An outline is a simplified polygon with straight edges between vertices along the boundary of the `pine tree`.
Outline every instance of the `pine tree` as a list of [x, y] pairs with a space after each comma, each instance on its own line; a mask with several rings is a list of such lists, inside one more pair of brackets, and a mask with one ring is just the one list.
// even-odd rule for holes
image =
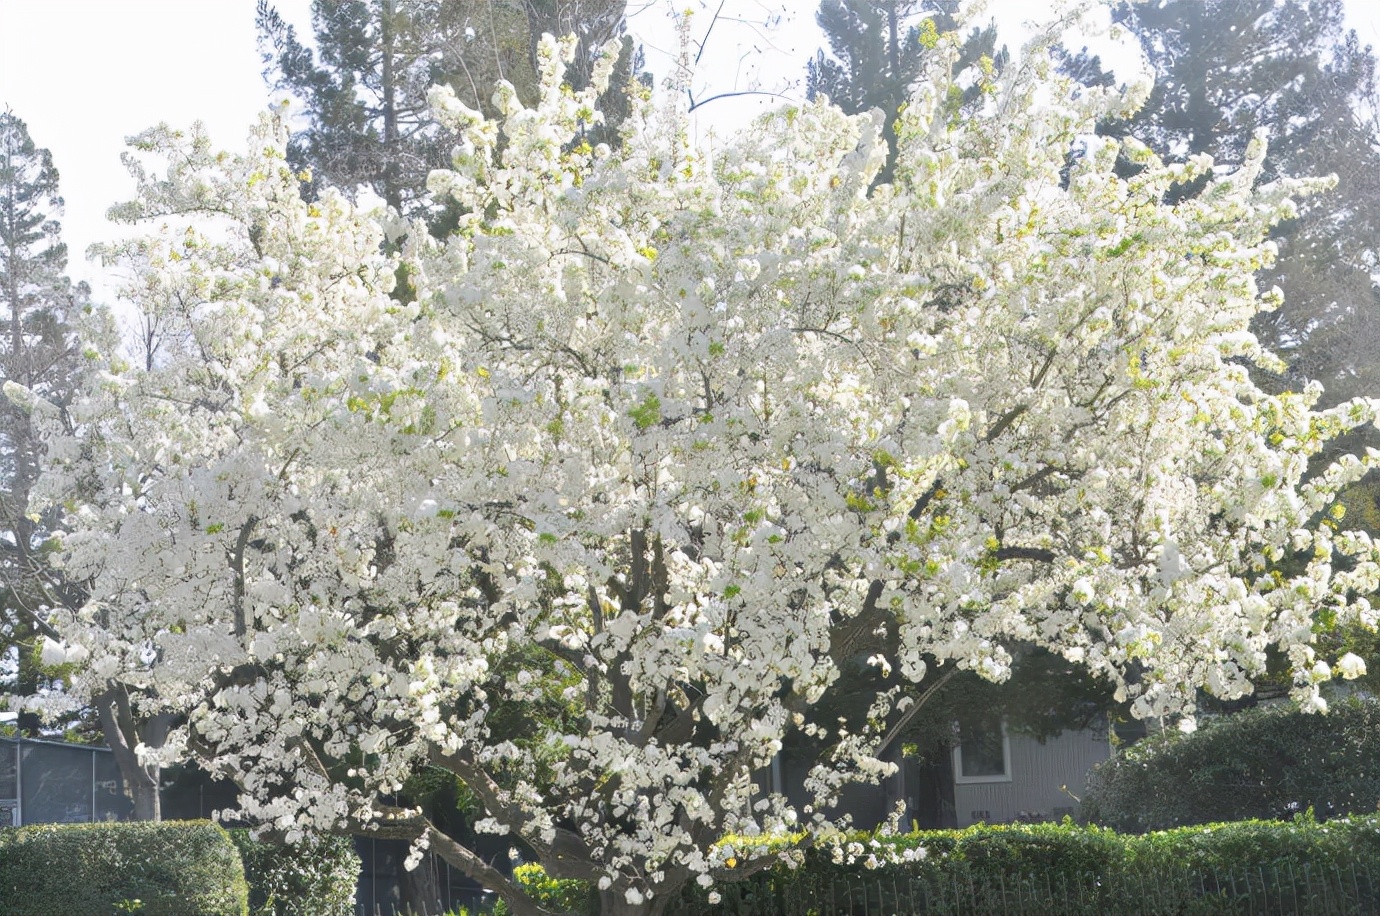
[[[943, 0], [822, 0], [815, 17], [830, 45], [830, 55], [821, 50], [807, 65], [807, 96], [813, 100], [822, 94], [851, 115], [878, 109], [884, 114], [883, 132], [889, 148], [888, 162], [876, 181], [881, 184], [891, 180], [897, 151], [895, 120], [924, 64], [925, 54], [939, 33], [955, 30], [954, 3]], [[995, 25], [971, 31], [957, 65], [960, 70], [987, 58], [997, 67], [1007, 59], [1005, 48], [997, 50]]]
[[[69, 404], [77, 385], [80, 362], [69, 321], [87, 305], [88, 291], [85, 284], [74, 285], [66, 275], [67, 251], [60, 239], [61, 200], [57, 171], [48, 150], [36, 147], [23, 121], [9, 112], [0, 113], [0, 291], [5, 329], [0, 347], [0, 369], [6, 382], [15, 382], [61, 410]], [[0, 398], [0, 632], [7, 650], [11, 687], [18, 696], [31, 695], [50, 684], [41, 661], [40, 643], [49, 630], [46, 621], [53, 584], [44, 570], [41, 555], [54, 519], [29, 515], [29, 494], [36, 479], [43, 448], [30, 412], [8, 398]], [[27, 711], [19, 716], [20, 731], [36, 736], [41, 722]]]
[[[1337, 174], [1336, 189], [1301, 201], [1299, 216], [1273, 233], [1281, 248], [1278, 263], [1260, 278], [1265, 287], [1278, 283], [1286, 298], [1283, 307], [1256, 320], [1255, 333], [1290, 364], [1290, 376], [1275, 383], [1297, 387], [1310, 378], [1324, 383], [1326, 404], [1380, 391], [1380, 362], [1372, 354], [1380, 336], [1380, 303], [1372, 276], [1379, 262], [1375, 240], [1380, 237], [1380, 161], [1374, 112], [1375, 58], [1344, 25], [1345, 9], [1341, 0], [1177, 0], [1159, 4], [1124, 4], [1115, 11], [1116, 19], [1138, 37], [1153, 71], [1154, 88], [1145, 106], [1130, 120], [1105, 125], [1111, 135], [1134, 135], [1162, 156], [1175, 160], [1206, 153], [1223, 169], [1239, 165], [1251, 138], [1262, 130], [1270, 142], [1266, 177]], [[1089, 81], [1108, 81], [1099, 61], [1085, 53], [1071, 58], [1069, 69]], [[1180, 194], [1194, 194], [1202, 184], [1181, 189]]]
[[[267, 81], [275, 88], [291, 92], [304, 106], [306, 126], [294, 136], [290, 156], [295, 166], [312, 171], [308, 195], [329, 184], [349, 194], [366, 185], [401, 214], [429, 216], [435, 231], [444, 231], [448, 220], [425, 202], [425, 179], [432, 169], [447, 168], [455, 137], [433, 121], [425, 97], [432, 84], [448, 84], [469, 106], [494, 115], [493, 88], [500, 78], [513, 84], [522, 102], [532, 104], [536, 87], [536, 45], [543, 32], [578, 36], [579, 57], [567, 75], [576, 89], [586, 83], [603, 44], [622, 33], [626, 0], [545, 0], [523, 4], [514, 0], [313, 0], [314, 54], [266, 0], [259, 0], [257, 22]], [[606, 110], [616, 115], [623, 110], [619, 97], [635, 64], [631, 40], [626, 38]]]
[[[1260, 378], [1265, 387], [1298, 389], [1314, 378], [1324, 385], [1323, 404], [1380, 393], [1380, 293], [1373, 278], [1380, 263], [1380, 158], [1374, 56], [1346, 26], [1342, 0], [1176, 0], [1159, 4], [1122, 4], [1113, 17], [1137, 37], [1153, 72], [1154, 86], [1147, 102], [1131, 119], [1106, 123], [1100, 130], [1113, 136], [1134, 136], [1166, 159], [1182, 161], [1195, 154], [1209, 154], [1220, 169], [1239, 166], [1251, 137], [1262, 131], [1270, 143], [1265, 180], [1282, 176], [1337, 175], [1335, 189], [1300, 201], [1298, 217], [1275, 228], [1272, 235], [1279, 248], [1277, 263], [1258, 277], [1263, 289], [1277, 284], [1285, 296], [1282, 308], [1256, 316], [1251, 329], [1289, 366], [1282, 378]], [[1349, 487], [1342, 496], [1342, 527], [1380, 532], [1380, 486], [1370, 477]], [[1322, 637], [1320, 644], [1339, 651], [1353, 650], [1376, 662], [1380, 648], [1374, 633], [1358, 627], [1339, 637]], [[1083, 82], [1110, 85], [1114, 79], [1086, 49], [1065, 59], [1065, 70]], [[1338, 442], [1329, 452], [1377, 442], [1374, 430], [1364, 430]], [[1177, 190], [1179, 198], [1200, 192], [1201, 181]]]

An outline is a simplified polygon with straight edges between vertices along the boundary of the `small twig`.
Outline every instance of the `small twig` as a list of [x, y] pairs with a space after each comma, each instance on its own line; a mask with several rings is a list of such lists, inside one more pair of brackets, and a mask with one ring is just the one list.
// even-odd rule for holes
[[687, 111], [691, 112], [716, 100], [740, 96], [760, 95], [787, 100], [791, 97], [781, 92], [772, 92], [760, 90], [743, 90], [720, 93], [699, 101], [694, 100], [693, 93], [686, 91], [691, 103]]

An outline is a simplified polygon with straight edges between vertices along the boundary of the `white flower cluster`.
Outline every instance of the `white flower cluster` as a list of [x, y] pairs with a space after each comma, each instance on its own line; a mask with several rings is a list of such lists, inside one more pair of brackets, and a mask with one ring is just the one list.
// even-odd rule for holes
[[1365, 668], [1353, 655], [1329, 665], [1312, 646], [1318, 615], [1371, 625], [1380, 564], [1369, 536], [1318, 524], [1339, 489], [1370, 469], [1370, 454], [1312, 473], [1308, 464], [1328, 440], [1375, 419], [1368, 401], [1315, 412], [1316, 390], [1272, 395], [1253, 385], [1243, 363], [1271, 363], [1248, 329], [1262, 307], [1253, 276], [1274, 254], [1264, 235], [1306, 183], [1258, 184], [1265, 150], [1255, 144], [1241, 168], [1176, 206], [1163, 203], [1171, 185], [1211, 173], [1206, 160], [1117, 176], [1113, 141], [1092, 138], [1098, 116], [1120, 100], [1072, 88], [1038, 53], [991, 84], [986, 108], [957, 115], [946, 106], [951, 75], [936, 68], [902, 115], [895, 183], [868, 192], [885, 152], [876, 123], [818, 103], [779, 111], [710, 157], [691, 146], [675, 111], [637, 104], [617, 149], [585, 145], [595, 94], [560, 89], [560, 47], [546, 44], [543, 95], [533, 109], [504, 94], [505, 120], [487, 121], [438, 89], [437, 115], [462, 133], [454, 167], [429, 182], [465, 212], [454, 235], [433, 241], [420, 226], [385, 246], [379, 219], [334, 195], [303, 203], [278, 122], [264, 120], [243, 157], [212, 153], [202, 137], [155, 130], [140, 141], [171, 164], [124, 213], [151, 226], [116, 252], [132, 269], [125, 296], [165, 332], [163, 348], [138, 367], [109, 354], [70, 434], [53, 431], [43, 492], [70, 507], [63, 547], [68, 576], [89, 583], [89, 603], [62, 625], [65, 658], [90, 657], [79, 679], [93, 690], [115, 677], [185, 716], [186, 749], [242, 784], [246, 810], [287, 830], [389, 822], [380, 802], [423, 763], [453, 770], [485, 809], [483, 829], [520, 835], [551, 873], [598, 877], [631, 904], [730, 865], [708, 854], [723, 834], [803, 829], [823, 816], [761, 791], [753, 779], [798, 728], [828, 748], [810, 782], [823, 804], [845, 781], [885, 777], [877, 742], [909, 697], [880, 695], [862, 732], [812, 715], [850, 658], [915, 681], [939, 663], [1007, 677], [1013, 642], [1040, 644], [1113, 680], [1142, 716], [1184, 710], [1198, 687], [1228, 698], [1248, 691], [1272, 644], [1289, 653], [1300, 699], [1319, 705], [1321, 683]]

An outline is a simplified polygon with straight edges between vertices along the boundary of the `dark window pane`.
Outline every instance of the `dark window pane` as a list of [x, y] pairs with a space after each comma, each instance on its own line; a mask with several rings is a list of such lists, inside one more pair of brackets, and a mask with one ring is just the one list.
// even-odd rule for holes
[[960, 722], [960, 744], [961, 776], [965, 778], [1006, 776], [1003, 734], [999, 720], [975, 720]]
[[17, 779], [17, 742], [5, 741], [0, 741], [0, 800], [9, 799], [14, 799], [18, 797]]

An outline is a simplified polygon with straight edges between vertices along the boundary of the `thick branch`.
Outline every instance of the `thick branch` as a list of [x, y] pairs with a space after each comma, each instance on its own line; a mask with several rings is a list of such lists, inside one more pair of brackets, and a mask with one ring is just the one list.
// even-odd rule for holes
[[541, 827], [533, 816], [508, 800], [507, 793], [481, 768], [462, 754], [448, 754], [434, 746], [429, 753], [430, 762], [459, 776], [483, 803], [488, 814], [520, 836], [536, 853], [547, 873], [554, 877], [596, 880], [602, 873], [595, 864], [592, 853], [579, 835], [565, 828], [555, 828], [549, 842], [542, 838]]
[[874, 580], [869, 586], [862, 608], [857, 615], [844, 621], [832, 629], [830, 649], [830, 657], [837, 663], [841, 663], [876, 640], [875, 633], [879, 628], [885, 628], [888, 632], [879, 642], [890, 643], [890, 631], [894, 629], [895, 621], [891, 614], [877, 606], [884, 587], [881, 580]]
[[917, 500], [907, 514], [910, 519], [918, 521], [925, 511], [932, 500], [935, 499], [943, 487], [942, 482], [936, 479], [925, 493]]
[[134, 728], [127, 701], [120, 703], [125, 688], [121, 685], [113, 683], [105, 691], [93, 699], [101, 722], [104, 735], [113, 752], [122, 774], [139, 780], [147, 786], [153, 786], [152, 777], [139, 762], [134, 748], [138, 743], [138, 736]]
[[1001, 416], [984, 437], [986, 442], [993, 442], [1004, 432], [1021, 416], [1029, 409], [1027, 405], [1018, 405]]
[[1014, 560], [1027, 560], [1050, 563], [1055, 560], [1055, 553], [1049, 549], [1028, 547], [1010, 546], [1005, 546], [997, 548], [995, 555], [999, 561]]
[[487, 863], [474, 852], [460, 844], [437, 828], [424, 816], [399, 809], [383, 808], [387, 820], [379, 822], [352, 822], [348, 825], [351, 832], [357, 835], [413, 841], [424, 835], [430, 849], [444, 860], [484, 887], [496, 893], [516, 916], [551, 916], [551, 912], [542, 907], [519, 886], [497, 869]]
[[[718, 868], [711, 871], [712, 877], [717, 881], [730, 882], [744, 880], [779, 863], [783, 852], [789, 851], [783, 849], [745, 861], [732, 868]], [[801, 841], [788, 848], [792, 850], [805, 850], [814, 847], [816, 835], [808, 832]]]
[[947, 672], [935, 683], [926, 688], [916, 699], [914, 703], [891, 728], [881, 742], [875, 752], [875, 756], [880, 757], [894, 742], [912, 721], [926, 703], [946, 684], [957, 674], [958, 668], [952, 668]]
[[252, 533], [258, 522], [257, 517], [251, 517], [241, 526], [235, 547], [230, 557], [234, 576], [234, 635], [242, 639], [247, 633], [247, 621], [244, 607], [245, 585], [244, 556]]

